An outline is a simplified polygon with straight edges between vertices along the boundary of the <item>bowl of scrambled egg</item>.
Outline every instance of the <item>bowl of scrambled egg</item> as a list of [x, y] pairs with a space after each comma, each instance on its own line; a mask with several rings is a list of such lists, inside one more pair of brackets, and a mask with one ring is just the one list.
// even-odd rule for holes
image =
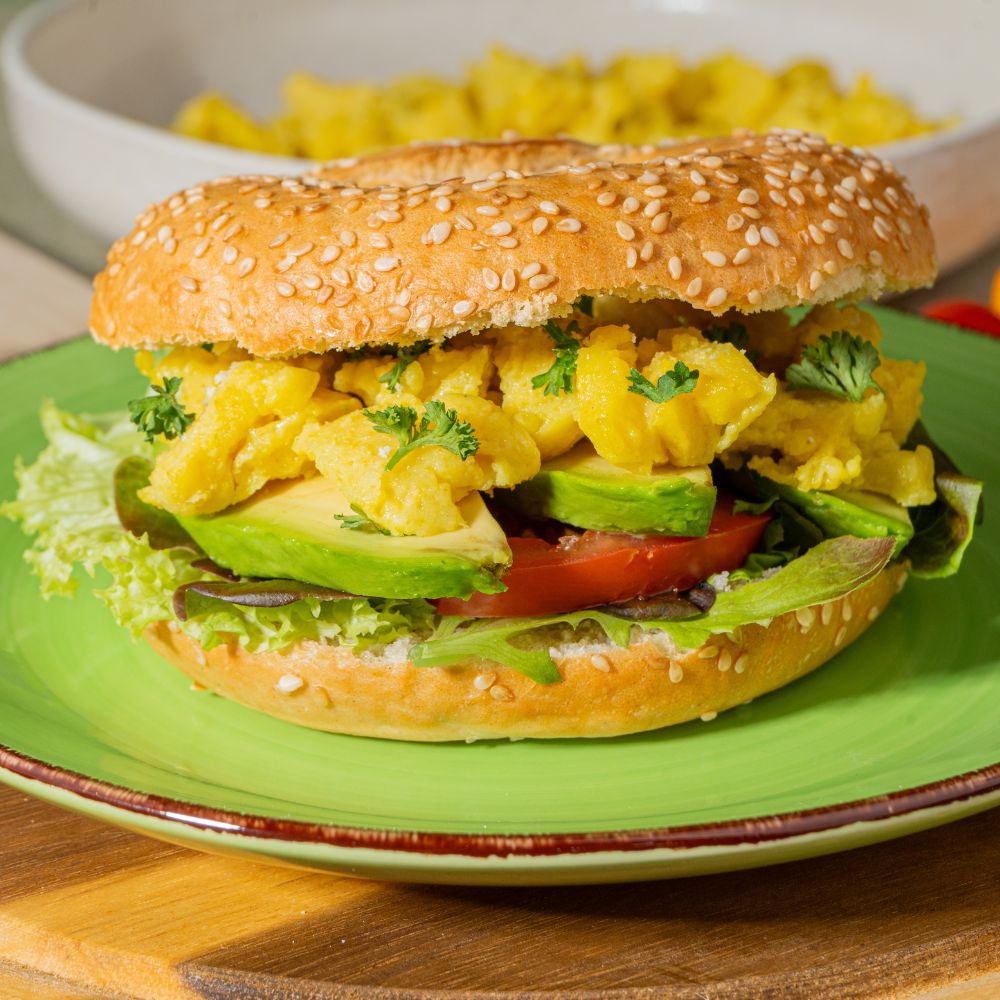
[[[943, 268], [954, 267], [1000, 236], [1000, 175], [986, 167], [1000, 152], [1000, 97], [991, 83], [991, 41], [1000, 25], [1000, 11], [969, 0], [945, 6], [847, 0], [836, 7], [771, 0], [737, 11], [725, 0], [697, 5], [589, 0], [461, 6], [449, 0], [326, 3], [310, 0], [278, 5], [256, 0], [156, 3], [151, 0], [42, 0], [17, 18], [2, 42], [2, 68], [15, 145], [40, 185], [72, 216], [109, 241], [155, 198], [212, 176], [249, 173], [295, 174], [319, 161], [359, 155], [403, 143], [449, 138], [571, 135], [591, 142], [644, 143], [745, 129], [800, 128], [822, 133], [834, 142], [875, 148], [908, 174], [919, 197], [929, 205]], [[933, 39], [934, 59], [924, 58]]]

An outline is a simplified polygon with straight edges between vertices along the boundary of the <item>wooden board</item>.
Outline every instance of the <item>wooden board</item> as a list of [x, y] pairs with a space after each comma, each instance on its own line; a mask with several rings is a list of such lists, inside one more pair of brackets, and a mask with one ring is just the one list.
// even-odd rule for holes
[[[108, 828], [2, 788], [0, 792], [0, 998], [53, 1000], [103, 995], [149, 998], [336, 998], [658, 996], [679, 1000], [745, 998], [836, 1000], [919, 996], [931, 1000], [985, 1000], [1000, 997], [1000, 810], [883, 846], [765, 870], [634, 886], [549, 889], [476, 889], [385, 885], [209, 857]], [[0, 235], [0, 355], [31, 349], [81, 330], [89, 291], [85, 281]]]

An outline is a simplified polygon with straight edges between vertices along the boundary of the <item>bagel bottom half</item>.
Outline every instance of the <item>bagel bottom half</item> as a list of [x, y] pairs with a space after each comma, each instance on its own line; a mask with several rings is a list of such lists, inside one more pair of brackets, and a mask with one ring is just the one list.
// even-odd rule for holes
[[440, 668], [417, 668], [409, 660], [354, 653], [350, 648], [303, 641], [279, 651], [249, 652], [233, 641], [207, 651], [168, 622], [149, 625], [145, 636], [157, 652], [205, 688], [251, 708], [303, 726], [340, 733], [415, 741], [438, 741], [528, 737], [537, 738], [607, 737], [645, 731], [715, 714], [783, 686], [823, 664], [870, 626], [905, 582], [906, 567], [894, 563], [855, 593], [822, 605], [779, 616], [767, 626], [746, 625], [730, 636], [715, 636], [696, 651], [671, 651], [668, 643], [644, 635], [625, 648], [609, 643], [572, 643], [551, 649], [563, 681], [541, 686], [513, 669], [481, 662]]

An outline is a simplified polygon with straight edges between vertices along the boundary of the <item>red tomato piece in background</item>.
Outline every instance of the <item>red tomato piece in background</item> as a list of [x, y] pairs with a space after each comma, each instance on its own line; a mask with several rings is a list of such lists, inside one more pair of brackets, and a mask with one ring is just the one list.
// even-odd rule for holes
[[977, 302], [958, 300], [943, 300], [926, 305], [920, 312], [928, 318], [983, 333], [1000, 339], [1000, 317], [987, 307]]
[[732, 500], [718, 501], [707, 536], [697, 537], [640, 536], [592, 531], [553, 544], [538, 538], [509, 537], [514, 562], [504, 581], [509, 589], [499, 594], [477, 594], [468, 599], [444, 598], [435, 602], [439, 614], [472, 617], [514, 617], [558, 614], [672, 590], [686, 590], [715, 573], [740, 567], [757, 545], [770, 515], [732, 514]]

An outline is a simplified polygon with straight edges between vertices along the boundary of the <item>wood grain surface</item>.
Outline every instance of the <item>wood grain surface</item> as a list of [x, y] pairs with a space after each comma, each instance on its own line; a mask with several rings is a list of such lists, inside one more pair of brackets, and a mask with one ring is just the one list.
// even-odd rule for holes
[[[387, 885], [207, 856], [109, 828], [2, 788], [0, 792], [0, 1000], [74, 998], [98, 996], [229, 1000], [343, 998], [518, 998], [663, 997], [672, 1000], [849, 1000], [859, 998], [921, 997], [927, 1000], [995, 1000], [1000, 997], [1000, 810], [878, 847], [762, 870], [642, 885], [535, 889], [483, 889]], [[78, 333], [86, 321], [87, 282], [0, 234], [0, 357]]]

